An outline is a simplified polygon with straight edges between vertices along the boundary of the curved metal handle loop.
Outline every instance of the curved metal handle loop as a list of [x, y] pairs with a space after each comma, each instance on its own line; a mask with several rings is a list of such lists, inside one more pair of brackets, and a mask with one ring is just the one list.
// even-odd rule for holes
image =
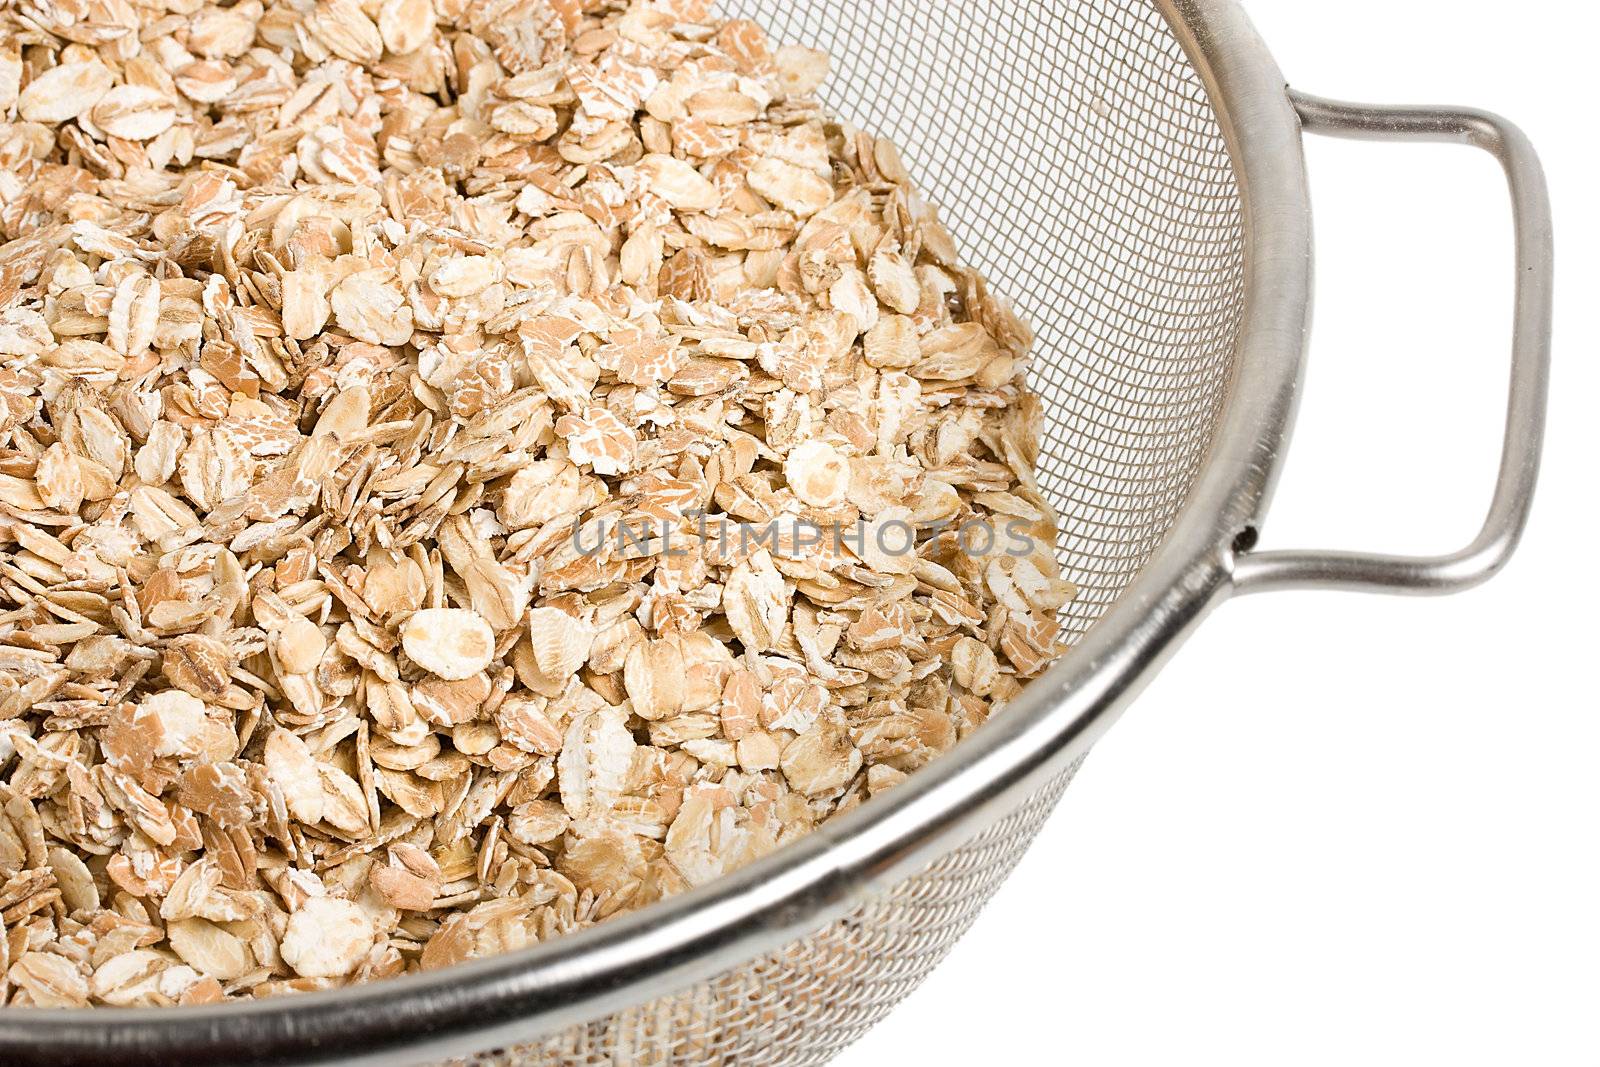
[[1454, 593], [1474, 586], [1493, 576], [1511, 556], [1525, 526], [1536, 482], [1544, 431], [1549, 372], [1553, 258], [1550, 208], [1544, 175], [1534, 149], [1519, 128], [1498, 116], [1477, 110], [1445, 107], [1390, 107], [1342, 103], [1291, 92], [1291, 99], [1307, 132], [1360, 139], [1467, 143], [1490, 153], [1501, 163], [1508, 180], [1515, 225], [1516, 291], [1508, 414], [1498, 478], [1489, 514], [1475, 540], [1458, 552], [1429, 558], [1326, 551], [1273, 551], [1238, 554], [1232, 577], [1238, 593], [1304, 587], [1419, 594]]

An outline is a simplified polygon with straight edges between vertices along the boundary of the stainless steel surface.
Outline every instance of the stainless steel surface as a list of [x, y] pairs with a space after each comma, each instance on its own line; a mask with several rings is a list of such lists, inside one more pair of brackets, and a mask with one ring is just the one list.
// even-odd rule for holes
[[827, 1062], [881, 1018], [941, 962], [1021, 856], [1078, 768], [1075, 763], [1020, 807], [971, 840], [857, 909], [847, 921], [837, 922], [781, 950], [672, 995], [564, 1031], [544, 1041], [471, 1058], [472, 1067], [522, 1067], [529, 1064], [580, 1065], [654, 1063], [819, 1065]]
[[1039, 329], [1034, 375], [1050, 415], [1040, 482], [1062, 513], [1062, 556], [1085, 592], [1068, 619], [1076, 649], [955, 752], [792, 846], [717, 883], [535, 949], [375, 985], [273, 1001], [181, 1010], [0, 1011], [0, 1063], [140, 1065], [470, 1061], [506, 1065], [819, 1064], [889, 1010], [938, 961], [1013, 864], [1092, 743], [1196, 625], [1256, 566], [1233, 548], [1260, 525], [1299, 389], [1310, 287], [1310, 224], [1298, 117], [1272, 60], [1233, 0], [1122, 0], [956, 5], [939, 0], [794, 0], [726, 5], [760, 20], [778, 37], [828, 48], [837, 62], [826, 96], [842, 115], [894, 136], [966, 251]]
[[1480, 110], [1449, 107], [1398, 107], [1342, 103], [1293, 92], [1291, 97], [1307, 132], [1359, 139], [1460, 143], [1491, 153], [1506, 172], [1515, 227], [1515, 286], [1511, 376], [1502, 454], [1492, 502], [1480, 532], [1464, 549], [1435, 557], [1408, 557], [1337, 552], [1275, 551], [1253, 553], [1240, 559], [1233, 570], [1236, 592], [1250, 592], [1291, 587], [1329, 587], [1368, 591], [1433, 594], [1455, 592], [1486, 581], [1508, 561], [1525, 527], [1536, 483], [1543, 438], [1549, 377], [1551, 312], [1553, 289], [1553, 242], [1549, 198], [1540, 162], [1523, 132], [1503, 118]]

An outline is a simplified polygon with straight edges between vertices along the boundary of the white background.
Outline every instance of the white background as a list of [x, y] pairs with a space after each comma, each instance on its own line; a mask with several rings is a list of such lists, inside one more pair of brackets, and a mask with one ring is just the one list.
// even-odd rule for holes
[[[1546, 0], [1340, 0], [1258, 0], [1245, 4], [1292, 85], [1316, 94], [1380, 102], [1452, 102], [1487, 107], [1519, 121], [1542, 153], [1553, 193], [1558, 254], [1554, 381], [1543, 483], [1521, 553], [1495, 582], [1458, 598], [1404, 599], [1329, 593], [1266, 594], [1223, 605], [1096, 749], [1026, 859], [945, 964], [892, 1016], [837, 1062], [847, 1067], [911, 1064], [1313, 1064], [1590, 1065], [1600, 1062], [1600, 701], [1596, 680], [1600, 381], [1596, 345], [1600, 18], [1592, 5]], [[1497, 454], [1509, 337], [1510, 229], [1503, 186], [1493, 161], [1468, 149], [1313, 140], [1308, 148], [1318, 237], [1316, 324], [1304, 406], [1262, 547], [1335, 547], [1435, 553], [1466, 542], [1485, 510]]]

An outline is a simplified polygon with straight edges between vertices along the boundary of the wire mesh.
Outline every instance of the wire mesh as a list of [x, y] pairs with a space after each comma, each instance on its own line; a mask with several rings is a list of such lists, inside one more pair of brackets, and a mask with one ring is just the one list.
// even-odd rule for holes
[[[1061, 516], [1060, 555], [1082, 593], [1065, 615], [1069, 634], [1086, 631], [1136, 576], [1167, 532], [1207, 452], [1231, 375], [1234, 344], [1244, 310], [1242, 209], [1228, 150], [1202, 84], [1160, 11], [1147, 0], [739, 0], [722, 9], [758, 20], [775, 40], [821, 47], [835, 58], [823, 96], [838, 114], [897, 141], [921, 189], [940, 207], [966, 258], [1013, 300], [1037, 333], [1031, 381], [1046, 405], [1046, 435], [1037, 477]], [[484, 1054], [469, 1062], [482, 1067], [798, 1067], [825, 1062], [889, 1011], [941, 960], [1020, 857], [1073, 774], [1075, 766], [983, 834], [816, 934], [710, 981], [517, 1049]]]
[[545, 1041], [472, 1059], [472, 1067], [684, 1067], [782, 1064], [786, 1067], [810, 1067], [827, 1062], [884, 1016], [942, 960], [1021, 857], [1077, 769], [1076, 764], [1028, 802], [964, 846], [951, 851], [922, 872], [815, 935], [688, 990], [565, 1031]]

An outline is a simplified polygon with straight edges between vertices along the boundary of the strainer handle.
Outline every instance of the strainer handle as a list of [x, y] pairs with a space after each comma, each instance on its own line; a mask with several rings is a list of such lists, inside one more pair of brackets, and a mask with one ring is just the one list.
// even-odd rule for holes
[[1436, 594], [1459, 592], [1489, 579], [1505, 564], [1517, 545], [1526, 522], [1537, 477], [1544, 431], [1549, 372], [1553, 258], [1551, 218], [1546, 182], [1537, 155], [1522, 131], [1503, 118], [1483, 111], [1449, 107], [1396, 107], [1343, 103], [1291, 92], [1291, 99], [1307, 132], [1367, 140], [1399, 140], [1466, 143], [1490, 153], [1500, 162], [1509, 184], [1515, 227], [1516, 285], [1508, 414], [1497, 483], [1486, 520], [1472, 543], [1449, 555], [1415, 557], [1331, 551], [1240, 551], [1233, 563], [1233, 582], [1238, 593], [1290, 588], [1334, 588], [1391, 593]]

